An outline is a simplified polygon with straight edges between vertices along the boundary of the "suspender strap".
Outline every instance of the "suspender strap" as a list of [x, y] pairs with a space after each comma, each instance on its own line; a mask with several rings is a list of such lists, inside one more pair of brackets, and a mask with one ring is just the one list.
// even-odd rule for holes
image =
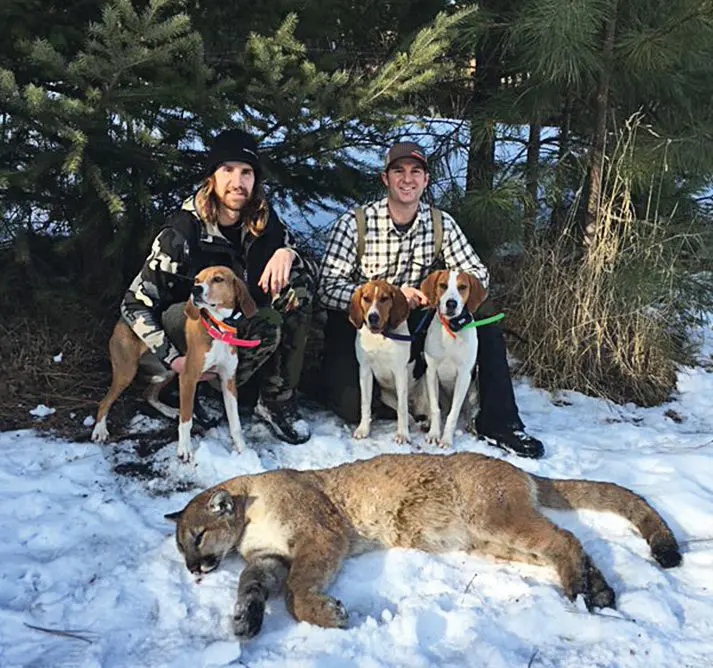
[[359, 265], [363, 256], [365, 249], [366, 227], [366, 216], [363, 207], [357, 206], [354, 211], [357, 229], [357, 265]]
[[[366, 230], [367, 226], [366, 219], [366, 215], [363, 207], [357, 206], [354, 210], [357, 234], [357, 265], [361, 262], [365, 250]], [[434, 236], [434, 259], [438, 258], [441, 251], [443, 239], [443, 219], [441, 210], [432, 205], [430, 209], [433, 226]]]
[[443, 237], [443, 219], [441, 210], [431, 205], [431, 211], [434, 233], [434, 260], [437, 260], [441, 252]]

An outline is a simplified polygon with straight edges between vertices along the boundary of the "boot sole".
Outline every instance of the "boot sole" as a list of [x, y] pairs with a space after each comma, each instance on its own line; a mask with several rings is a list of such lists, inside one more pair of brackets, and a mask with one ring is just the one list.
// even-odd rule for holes
[[271, 420], [263, 416], [259, 406], [255, 406], [253, 415], [256, 420], [265, 425], [274, 436], [284, 442], [293, 445], [299, 445], [307, 442], [311, 437], [310, 433], [306, 438], [294, 439], [289, 438], [279, 430]]
[[484, 441], [490, 445], [498, 448], [510, 454], [525, 458], [538, 459], [544, 455], [544, 448], [542, 448], [537, 451], [533, 451], [529, 452], [524, 450], [517, 450], [503, 443], [489, 437], [483, 435], [479, 435], [478, 438]]

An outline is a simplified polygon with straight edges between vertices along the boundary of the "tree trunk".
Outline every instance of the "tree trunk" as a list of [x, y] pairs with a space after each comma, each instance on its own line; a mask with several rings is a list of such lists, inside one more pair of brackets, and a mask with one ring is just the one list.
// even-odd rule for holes
[[570, 149], [572, 111], [572, 103], [571, 94], [568, 91], [561, 117], [560, 127], [557, 164], [555, 168], [555, 196], [550, 218], [550, 227], [549, 232], [554, 239], [563, 229], [567, 218], [567, 206], [565, 202], [564, 190], [567, 186], [566, 169], [565, 162], [568, 158]]
[[596, 230], [597, 220], [601, 198], [603, 162], [606, 142], [607, 121], [609, 110], [610, 75], [612, 64], [616, 33], [616, 16], [618, 5], [618, 0], [613, 0], [611, 14], [604, 25], [603, 67], [596, 94], [596, 105], [595, 130], [590, 153], [589, 180], [589, 187], [584, 218], [584, 242], [588, 247], [592, 243]]
[[482, 49], [476, 56], [476, 67], [473, 77], [474, 92], [471, 103], [471, 122], [470, 143], [468, 155], [466, 190], [492, 190], [494, 185], [495, 167], [495, 146], [496, 124], [495, 119], [488, 119], [484, 121], [485, 127], [481, 126], [476, 114], [487, 108], [492, 97], [497, 93], [500, 83], [500, 75], [497, 67], [498, 61], [497, 54]]
[[528, 142], [527, 147], [526, 170], [525, 176], [526, 184], [526, 190], [529, 196], [525, 216], [525, 238], [526, 242], [534, 239], [538, 205], [539, 167], [539, 159], [541, 143], [541, 133], [542, 125], [540, 120], [536, 119], [530, 125]]

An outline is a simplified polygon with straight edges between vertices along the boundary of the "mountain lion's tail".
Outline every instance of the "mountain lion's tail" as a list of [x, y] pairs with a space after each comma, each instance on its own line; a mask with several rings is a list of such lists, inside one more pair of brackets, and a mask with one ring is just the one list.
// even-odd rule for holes
[[587, 509], [614, 512], [629, 520], [638, 530], [650, 546], [653, 558], [663, 567], [668, 568], [679, 565], [682, 558], [678, 544], [670, 528], [658, 513], [645, 499], [626, 488], [613, 483], [581, 480], [550, 479], [531, 475], [536, 484], [539, 503], [543, 506], [555, 509]]

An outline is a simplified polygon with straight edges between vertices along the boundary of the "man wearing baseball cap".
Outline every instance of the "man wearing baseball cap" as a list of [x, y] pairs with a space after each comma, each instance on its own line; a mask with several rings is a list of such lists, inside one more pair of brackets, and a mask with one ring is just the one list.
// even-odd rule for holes
[[202, 182], [198, 190], [185, 200], [180, 210], [168, 217], [165, 225], [153, 241], [150, 252], [141, 270], [128, 289], [121, 306], [121, 315], [153, 353], [152, 360], [179, 373], [183, 370], [185, 349], [183, 304], [189, 296], [195, 275], [205, 267], [219, 265], [229, 266], [245, 280], [259, 312], [251, 319], [239, 318], [234, 323], [238, 338], [260, 339], [260, 346], [241, 349], [237, 375], [238, 388], [249, 380], [260, 397], [254, 412], [282, 441], [301, 444], [310, 438], [310, 428], [299, 414], [295, 391], [301, 371], [310, 319], [315, 270], [295, 251], [291, 234], [266, 199], [262, 184], [262, 167], [256, 140], [245, 131], [235, 128], [217, 134], [205, 156]]
[[[429, 181], [429, 170], [426, 152], [418, 143], [403, 141], [392, 145], [386, 153], [381, 179], [387, 190], [386, 198], [370, 202], [347, 213], [337, 220], [330, 233], [320, 270], [318, 298], [329, 314], [325, 330], [324, 375], [324, 402], [346, 421], [357, 423], [361, 419], [359, 372], [354, 345], [356, 332], [348, 317], [351, 297], [358, 285], [372, 279], [382, 279], [400, 287], [412, 310], [409, 327], [421, 320], [419, 309], [428, 305], [428, 298], [417, 288], [432, 270], [442, 268], [471, 273], [487, 288], [489, 280], [488, 271], [452, 217], [426, 204], [423, 196]], [[497, 322], [478, 327], [478, 377], [480, 389], [480, 411], [472, 422], [479, 436], [491, 444], [519, 456], [537, 458], [544, 454], [542, 442], [525, 432], [516, 404], [507, 361], [504, 338]], [[422, 355], [425, 326], [415, 337], [412, 350]], [[375, 415], [390, 413], [387, 407], [376, 405]]]

